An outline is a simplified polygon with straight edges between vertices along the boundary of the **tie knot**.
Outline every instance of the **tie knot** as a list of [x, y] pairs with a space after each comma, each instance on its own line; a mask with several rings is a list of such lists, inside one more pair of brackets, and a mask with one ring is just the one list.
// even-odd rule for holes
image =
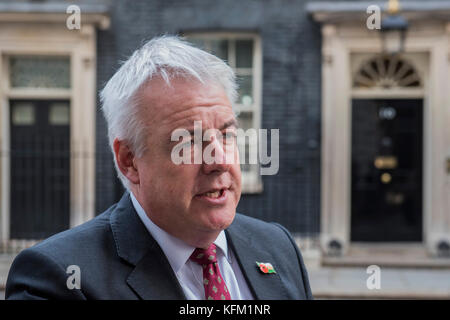
[[216, 255], [216, 246], [212, 243], [207, 249], [197, 248], [194, 251], [190, 257], [190, 259], [199, 264], [204, 265], [205, 265], [217, 262]]

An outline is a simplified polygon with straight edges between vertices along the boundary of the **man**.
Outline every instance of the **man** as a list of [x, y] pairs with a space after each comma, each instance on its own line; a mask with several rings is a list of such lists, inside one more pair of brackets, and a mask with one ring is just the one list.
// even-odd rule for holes
[[[238, 214], [236, 210], [241, 194], [241, 175], [235, 135], [236, 121], [232, 106], [236, 96], [236, 86], [233, 72], [223, 61], [175, 37], [164, 36], [150, 41], [134, 53], [109, 81], [101, 93], [104, 114], [107, 121], [109, 138], [118, 174], [127, 191], [119, 202], [89, 222], [54, 236], [20, 253], [11, 267], [6, 288], [6, 298], [11, 299], [307, 299], [312, 299], [307, 273], [300, 253], [288, 231], [279, 225], [264, 222]], [[181, 144], [189, 146], [187, 160], [198, 159], [208, 147], [215, 161], [173, 162], [174, 150]], [[195, 125], [201, 123], [201, 141], [194, 141]], [[174, 138], [174, 132], [180, 129], [187, 133], [181, 142]]]

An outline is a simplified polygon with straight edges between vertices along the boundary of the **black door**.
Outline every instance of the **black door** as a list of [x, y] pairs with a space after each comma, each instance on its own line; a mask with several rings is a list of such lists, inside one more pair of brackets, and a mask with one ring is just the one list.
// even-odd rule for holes
[[351, 241], [372, 241], [376, 242], [387, 241], [422, 241], [422, 142], [423, 100], [402, 100], [354, 99], [352, 105], [352, 165], [351, 218]]
[[70, 210], [70, 123], [69, 118], [70, 110], [68, 101], [16, 101], [10, 101], [10, 117], [11, 133], [10, 148], [11, 170], [10, 174], [11, 190], [10, 239], [41, 239], [63, 230], [69, 228]]

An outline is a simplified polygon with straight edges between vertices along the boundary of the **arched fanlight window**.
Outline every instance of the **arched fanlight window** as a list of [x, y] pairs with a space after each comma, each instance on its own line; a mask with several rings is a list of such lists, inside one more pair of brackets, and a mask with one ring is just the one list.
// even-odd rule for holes
[[353, 86], [355, 88], [418, 88], [422, 86], [422, 83], [419, 75], [413, 65], [396, 55], [379, 55], [365, 61], [357, 71], [354, 77]]

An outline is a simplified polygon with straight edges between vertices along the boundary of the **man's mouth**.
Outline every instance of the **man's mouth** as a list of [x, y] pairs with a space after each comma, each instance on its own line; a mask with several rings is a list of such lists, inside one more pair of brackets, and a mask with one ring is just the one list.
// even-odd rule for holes
[[219, 189], [221, 190], [209, 191], [199, 195], [201, 196], [205, 196], [211, 198], [218, 198], [222, 196], [225, 190], [226, 189]]
[[221, 206], [227, 203], [229, 196], [230, 189], [226, 187], [219, 189], [212, 189], [206, 192], [196, 195], [195, 198], [196, 199], [208, 205], [218, 206], [219, 205]]

